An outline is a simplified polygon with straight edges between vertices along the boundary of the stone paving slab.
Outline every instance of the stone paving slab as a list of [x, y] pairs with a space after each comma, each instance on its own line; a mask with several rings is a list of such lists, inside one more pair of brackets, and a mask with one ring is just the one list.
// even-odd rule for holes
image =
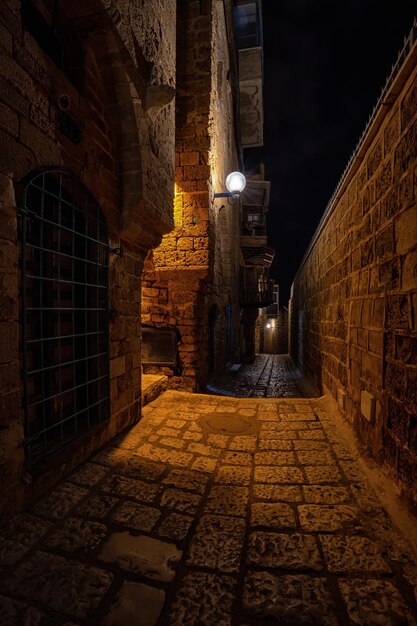
[[13, 626], [273, 626], [417, 625], [417, 565], [411, 545], [394, 526], [362, 471], [352, 441], [339, 431], [334, 413], [322, 401], [313, 399], [233, 398], [168, 391], [145, 407], [141, 422], [114, 440], [0, 532], [0, 625]]

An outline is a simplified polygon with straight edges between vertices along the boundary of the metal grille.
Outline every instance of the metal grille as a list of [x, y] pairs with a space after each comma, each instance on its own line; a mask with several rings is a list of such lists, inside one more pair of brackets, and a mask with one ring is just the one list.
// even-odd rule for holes
[[80, 182], [66, 174], [54, 171], [36, 175], [25, 187], [21, 211], [22, 259], [22, 323], [26, 461], [29, 467], [46, 460], [61, 450], [69, 443], [109, 418], [108, 282], [108, 258], [109, 250], [106, 224], [97, 202]]

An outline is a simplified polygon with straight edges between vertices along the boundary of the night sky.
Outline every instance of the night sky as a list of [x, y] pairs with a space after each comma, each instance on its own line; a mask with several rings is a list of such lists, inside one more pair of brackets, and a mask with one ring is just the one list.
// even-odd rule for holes
[[371, 0], [263, 0], [264, 35], [264, 147], [253, 151], [249, 157], [265, 162], [266, 178], [271, 180], [271, 199], [268, 217], [269, 244], [278, 250], [270, 274], [280, 285], [280, 306], [286, 306], [292, 281], [327, 203], [364, 128], [403, 42], [404, 36], [410, 31], [417, 8], [416, 2], [409, 0], [390, 2]]

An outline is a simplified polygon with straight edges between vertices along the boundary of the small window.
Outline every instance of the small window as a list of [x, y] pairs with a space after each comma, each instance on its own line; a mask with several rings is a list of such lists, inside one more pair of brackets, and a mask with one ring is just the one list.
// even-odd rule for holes
[[235, 24], [236, 44], [238, 49], [242, 49], [256, 47], [260, 45], [260, 34], [258, 8], [258, 4], [255, 2], [249, 2], [247, 3], [242, 3], [235, 7]]
[[108, 247], [107, 226], [99, 206], [87, 189], [73, 177], [60, 172], [48, 172], [34, 176], [24, 188], [20, 216], [22, 249], [21, 267], [22, 338], [25, 423], [25, 445], [27, 466], [32, 466], [44, 461], [60, 451], [71, 442], [109, 418], [108, 280]]

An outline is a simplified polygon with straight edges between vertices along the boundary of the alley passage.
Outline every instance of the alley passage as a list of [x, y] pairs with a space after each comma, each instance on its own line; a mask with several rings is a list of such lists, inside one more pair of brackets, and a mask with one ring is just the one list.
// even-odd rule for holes
[[241, 399], [168, 391], [145, 408], [142, 421], [88, 461], [27, 512], [14, 519], [0, 537], [1, 588], [0, 619], [2, 626], [30, 625], [107, 626], [195, 625], [232, 626], [281, 624], [343, 626], [348, 624], [390, 626], [417, 624], [416, 588], [417, 568], [409, 545], [393, 526], [357, 463], [357, 454], [343, 435], [323, 400]]
[[299, 398], [306, 394], [306, 389], [301, 387], [295, 376], [289, 355], [281, 355], [261, 354], [256, 357], [254, 363], [242, 365], [238, 372], [229, 371], [222, 375], [217, 381], [213, 380], [208, 387], [209, 392], [238, 397]]

